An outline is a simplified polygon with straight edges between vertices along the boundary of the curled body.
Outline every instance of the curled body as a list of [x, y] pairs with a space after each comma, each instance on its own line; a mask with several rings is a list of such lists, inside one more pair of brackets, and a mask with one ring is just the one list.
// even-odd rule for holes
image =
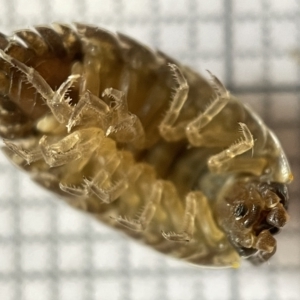
[[293, 178], [282, 147], [275, 136], [252, 110], [231, 95], [216, 76], [210, 73], [211, 83], [187, 67], [182, 65], [160, 52], [153, 51], [124, 35], [111, 33], [99, 28], [80, 24], [72, 26], [55, 24], [48, 27], [42, 26], [15, 32], [12, 37], [0, 35], [0, 132], [5, 144], [3, 151], [12, 162], [30, 174], [33, 180], [79, 209], [161, 252], [201, 266], [224, 267], [239, 267], [240, 257], [248, 258], [254, 263], [260, 263], [269, 259], [276, 251], [276, 241], [273, 236], [287, 221], [287, 185]]

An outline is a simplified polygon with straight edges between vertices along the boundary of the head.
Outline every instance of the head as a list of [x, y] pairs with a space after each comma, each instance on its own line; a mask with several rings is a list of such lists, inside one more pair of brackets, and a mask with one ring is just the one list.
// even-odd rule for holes
[[279, 229], [285, 225], [288, 219], [287, 209], [288, 195], [286, 185], [274, 182], [261, 182], [244, 179], [233, 184], [228, 188], [217, 202], [216, 207], [216, 217], [219, 224], [226, 233], [232, 244], [236, 249], [240, 255], [247, 258], [252, 262], [256, 264], [266, 261], [276, 252], [276, 241], [273, 235], [279, 231]]

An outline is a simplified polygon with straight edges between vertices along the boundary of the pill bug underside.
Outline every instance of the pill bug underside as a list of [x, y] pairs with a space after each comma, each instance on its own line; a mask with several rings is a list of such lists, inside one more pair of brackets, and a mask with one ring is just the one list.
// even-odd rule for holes
[[[122, 34], [114, 34], [98, 28], [79, 24], [73, 27], [57, 24], [52, 27], [36, 27], [31, 30], [22, 30], [14, 33], [14, 39], [0, 35], [0, 48], [4, 50], [0, 64], [0, 135], [6, 139], [4, 151], [13, 162], [31, 174], [33, 179], [51, 191], [62, 196], [68, 203], [121, 230], [160, 251], [200, 265], [215, 266], [238, 266], [239, 256], [250, 256], [254, 262], [267, 260], [275, 251], [276, 244], [269, 232], [273, 233], [286, 222], [287, 194], [285, 184], [292, 180], [287, 160], [279, 143], [274, 135], [251, 110], [230, 95], [213, 74], [213, 85], [208, 84], [202, 77], [162, 53], [153, 51]], [[253, 136], [255, 144], [232, 159], [228, 160], [215, 170], [207, 166], [211, 158], [219, 158], [219, 154], [232, 145], [244, 146], [244, 140]], [[200, 125], [199, 117], [211, 111], [216, 115], [201, 130], [201, 135], [187, 130], [194, 124]], [[36, 70], [56, 94], [45, 87], [36, 74], [32, 75], [26, 65]], [[185, 79], [188, 86], [188, 96], [181, 108], [176, 107], [176, 98], [183, 98], [186, 90]], [[172, 124], [174, 106], [179, 112]], [[59, 90], [65, 82], [67, 88]]]

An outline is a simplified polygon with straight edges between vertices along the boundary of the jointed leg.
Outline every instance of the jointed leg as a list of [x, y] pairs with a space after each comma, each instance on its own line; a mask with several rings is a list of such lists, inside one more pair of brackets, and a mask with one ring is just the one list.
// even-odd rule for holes
[[[77, 124], [81, 122], [81, 115], [86, 107], [97, 112], [104, 123], [108, 123], [105, 129], [107, 136], [113, 134], [119, 142], [133, 143], [136, 147], [141, 147], [144, 145], [145, 135], [143, 127], [140, 121], [136, 115], [131, 114], [128, 110], [126, 98], [123, 92], [110, 88], [104, 91], [103, 96], [107, 96], [113, 99], [114, 106], [109, 108], [102, 100], [97, 97], [99, 93], [99, 73], [100, 67], [99, 63], [95, 66], [90, 66], [91, 61], [93, 61], [93, 51], [91, 50], [90, 56], [83, 66], [83, 74], [88, 76], [82, 84], [85, 86], [81, 89], [80, 101], [73, 108], [69, 103], [70, 99], [66, 99], [66, 94], [69, 89], [81, 75], [70, 75], [65, 82], [61, 84], [57, 91], [53, 91], [52, 89], [40, 74], [35, 70], [22, 63], [0, 50], [0, 56], [11, 65], [21, 71], [26, 77], [28, 81], [42, 96], [51, 110], [54, 116], [59, 123], [67, 124], [68, 132]], [[97, 49], [96, 45], [88, 45], [88, 46]]]
[[89, 192], [86, 186], [83, 184], [80, 186], [67, 185], [60, 182], [59, 185], [60, 189], [66, 193], [70, 194], [71, 195], [76, 197], [83, 198], [87, 197], [89, 194]]
[[243, 123], [239, 123], [243, 137], [243, 138], [232, 145], [230, 147], [215, 155], [210, 157], [208, 161], [208, 166], [211, 171], [217, 173], [219, 173], [223, 171], [226, 171], [229, 162], [235, 157], [242, 154], [247, 151], [253, 148], [254, 144], [254, 140], [252, 135], [250, 131], [247, 126]]
[[206, 196], [200, 192], [198, 192], [199, 197], [198, 200], [197, 205], [197, 209], [196, 224], [198, 225], [205, 237], [206, 242], [210, 245], [214, 247], [216, 247], [220, 244], [223, 239], [227, 239], [224, 233], [219, 227], [216, 223], [215, 217], [214, 217], [212, 209]]
[[68, 136], [62, 140], [57, 143], [49, 145], [47, 141], [47, 136], [44, 135], [40, 140], [39, 144], [43, 157], [48, 165], [51, 167], [61, 166], [71, 161], [76, 160], [81, 157], [81, 153], [78, 149], [78, 145], [79, 139], [78, 135]]
[[202, 233], [205, 237], [206, 242], [207, 242], [211, 245], [217, 246], [225, 237], [224, 233], [217, 226], [210, 207], [208, 200], [204, 194], [200, 191], [195, 191], [189, 193], [186, 197], [186, 204], [184, 216], [183, 221], [183, 227], [182, 231], [178, 233], [172, 232], [166, 233], [162, 232], [163, 237], [170, 241], [181, 242], [188, 242], [192, 240], [193, 236], [196, 226], [200, 229]]
[[264, 176], [266, 176], [266, 181], [268, 181], [267, 177], [270, 176], [267, 174], [263, 175], [268, 163], [266, 158], [258, 157], [253, 157], [250, 155], [246, 157], [235, 157], [235, 159], [226, 164], [226, 172], [245, 173], [245, 172], [250, 173], [256, 176], [259, 176], [262, 181], [263, 181]]
[[92, 180], [84, 179], [84, 182], [86, 186], [89, 193], [93, 193], [95, 195], [103, 202], [107, 204], [111, 203], [117, 199], [128, 187], [128, 184], [126, 180], [122, 179], [115, 183], [110, 183], [108, 187], [104, 188], [105, 187], [102, 187], [107, 180], [109, 180], [111, 175], [107, 172], [103, 170], [102, 169], [96, 177], [98, 178], [98, 182], [97, 183], [94, 179]]
[[42, 96], [45, 99], [48, 106], [59, 123], [66, 123], [71, 114], [72, 108], [68, 103], [70, 99], [65, 99], [65, 96], [68, 90], [73, 84], [80, 76], [76, 75], [69, 76], [65, 82], [61, 85], [57, 91], [53, 91], [52, 89], [44, 79], [37, 71], [30, 67], [29, 67], [5, 53], [4, 51], [0, 50], [0, 57], [14, 67], [21, 71], [26, 76], [27, 80]]
[[189, 122], [180, 122], [176, 124], [181, 111], [187, 99], [189, 88], [187, 82], [179, 68], [177, 66], [170, 64], [171, 69], [174, 74], [174, 77], [179, 86], [176, 89], [172, 100], [171, 105], [159, 127], [160, 133], [165, 140], [172, 141], [176, 141], [181, 139], [186, 135], [189, 141], [192, 146], [202, 146], [205, 142], [201, 133], [201, 131], [226, 105], [230, 99], [230, 95], [218, 78], [209, 72], [212, 79], [212, 86], [216, 92], [216, 96], [211, 103], [202, 114], [201, 114], [193, 120]]
[[61, 183], [60, 188], [65, 192], [77, 197], [87, 197], [93, 195], [97, 197], [101, 201], [106, 204], [111, 203], [117, 199], [128, 187], [129, 181], [132, 185], [136, 181], [143, 171], [145, 166], [142, 164], [137, 164], [131, 167], [120, 174], [119, 175], [120, 178], [113, 182], [113, 177], [119, 166], [123, 158], [120, 153], [109, 155], [105, 150], [98, 155], [103, 155], [102, 157], [106, 162], [105, 164], [100, 166], [100, 171], [93, 177], [89, 179], [84, 178], [81, 186], [76, 186], [68, 185]]
[[72, 133], [56, 143], [49, 145], [47, 141], [47, 136], [44, 135], [39, 142], [39, 148], [30, 151], [23, 148], [5, 139], [4, 142], [9, 149], [27, 161], [28, 164], [44, 158], [45, 162], [51, 167], [61, 166], [70, 162], [78, 159], [87, 154], [91, 155], [96, 148], [100, 145], [104, 137], [102, 129], [93, 128], [88, 129], [83, 129]]
[[163, 186], [162, 182], [158, 181], [157, 181], [154, 186], [152, 192], [152, 193], [147, 201], [145, 208], [143, 209], [141, 214], [138, 218], [134, 219], [127, 219], [126, 217], [122, 217], [120, 216], [116, 218], [116, 221], [126, 227], [132, 230], [137, 231], [141, 231], [145, 230], [151, 221], [160, 202], [161, 201]]
[[192, 239], [195, 227], [195, 219], [197, 211], [197, 203], [202, 195], [202, 193], [200, 192], [190, 192], [186, 197], [186, 204], [184, 217], [183, 222], [183, 228], [182, 232], [178, 233], [172, 232], [167, 232], [169, 233], [162, 232], [163, 237], [167, 239], [167, 240], [179, 242], [188, 242]]
[[212, 79], [212, 86], [216, 92], [216, 96], [210, 104], [202, 114], [201, 114], [195, 119], [187, 125], [186, 130], [187, 137], [191, 145], [196, 146], [203, 146], [204, 142], [201, 134], [201, 130], [225, 107], [228, 102], [230, 98], [230, 94], [223, 85], [218, 78], [209, 72]]
[[3, 140], [5, 144], [9, 149], [22, 158], [30, 165], [31, 163], [39, 160], [43, 158], [43, 157], [42, 153], [40, 149], [34, 149], [30, 151], [22, 148], [23, 147], [18, 146], [15, 144], [5, 139]]
[[73, 127], [80, 124], [82, 120], [82, 115], [84, 114], [86, 118], [90, 119], [96, 117], [95, 123], [106, 132], [106, 136], [113, 135], [118, 142], [131, 143], [135, 146], [140, 148], [143, 147], [145, 140], [145, 135], [143, 127], [140, 121], [136, 115], [130, 113], [127, 106], [127, 102], [124, 93], [118, 90], [110, 88], [106, 88], [101, 96], [106, 96], [112, 99], [109, 106], [101, 99], [87, 91], [80, 98], [78, 103], [73, 109], [67, 124], [68, 132], [70, 132]]
[[85, 186], [89, 193], [90, 194], [94, 194], [104, 203], [108, 204], [116, 200], [128, 187], [128, 182], [125, 177], [120, 179], [114, 183], [112, 181], [112, 177], [115, 172], [120, 164], [121, 156], [120, 158], [118, 154], [114, 154], [110, 159], [102, 168], [95, 177], [90, 180], [85, 178], [84, 180]]
[[[82, 94], [78, 102], [74, 107], [70, 116], [67, 126], [68, 132], [70, 132], [73, 127], [82, 123], [82, 116], [83, 114], [87, 114], [87, 116], [90, 112], [94, 113], [98, 116], [97, 125], [103, 129], [104, 131], [104, 124], [102, 124], [106, 122], [107, 115], [109, 114], [110, 109], [108, 105], [101, 99], [87, 91], [83, 94]], [[94, 118], [94, 115], [91, 115], [90, 118]]]
[[85, 52], [82, 68], [83, 73], [80, 91], [81, 95], [87, 91], [96, 96], [100, 94], [100, 77], [101, 61], [99, 58], [101, 55], [101, 50], [98, 44], [93, 41], [89, 40], [84, 40], [84, 54]]
[[106, 136], [113, 135], [118, 142], [131, 143], [137, 147], [143, 147], [145, 140], [145, 133], [142, 125], [139, 119], [136, 115], [130, 113], [128, 109], [126, 97], [123, 92], [112, 88], [104, 89], [102, 96], [107, 96], [112, 99], [110, 111], [107, 117], [107, 124], [109, 124], [106, 130]]
[[165, 140], [170, 141], [176, 141], [181, 139], [185, 136], [185, 131], [186, 123], [180, 123], [176, 125], [175, 124], [177, 120], [181, 110], [187, 99], [189, 88], [186, 80], [179, 68], [173, 64], [169, 64], [170, 68], [174, 75], [174, 78], [178, 86], [175, 90], [172, 101], [170, 107], [167, 112], [159, 127], [160, 134]]

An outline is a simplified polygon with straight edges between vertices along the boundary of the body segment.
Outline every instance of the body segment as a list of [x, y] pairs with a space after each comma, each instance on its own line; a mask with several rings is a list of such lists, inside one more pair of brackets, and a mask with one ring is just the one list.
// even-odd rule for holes
[[0, 69], [1, 97], [0, 132], [6, 143], [4, 151], [13, 162], [31, 174], [33, 179], [49, 190], [61, 196], [72, 205], [162, 252], [199, 265], [219, 267], [238, 267], [240, 256], [251, 257], [254, 262], [263, 262], [275, 253], [276, 242], [272, 234], [287, 222], [287, 194], [285, 185], [291, 181], [292, 177], [287, 160], [278, 140], [253, 111], [232, 96], [215, 76], [211, 74], [211, 85], [199, 75], [159, 52], [155, 52], [123, 35], [110, 33], [95, 27], [78, 24], [73, 28], [62, 25], [51, 27], [38, 27], [33, 30], [15, 32], [17, 39], [12, 40], [2, 35]]

